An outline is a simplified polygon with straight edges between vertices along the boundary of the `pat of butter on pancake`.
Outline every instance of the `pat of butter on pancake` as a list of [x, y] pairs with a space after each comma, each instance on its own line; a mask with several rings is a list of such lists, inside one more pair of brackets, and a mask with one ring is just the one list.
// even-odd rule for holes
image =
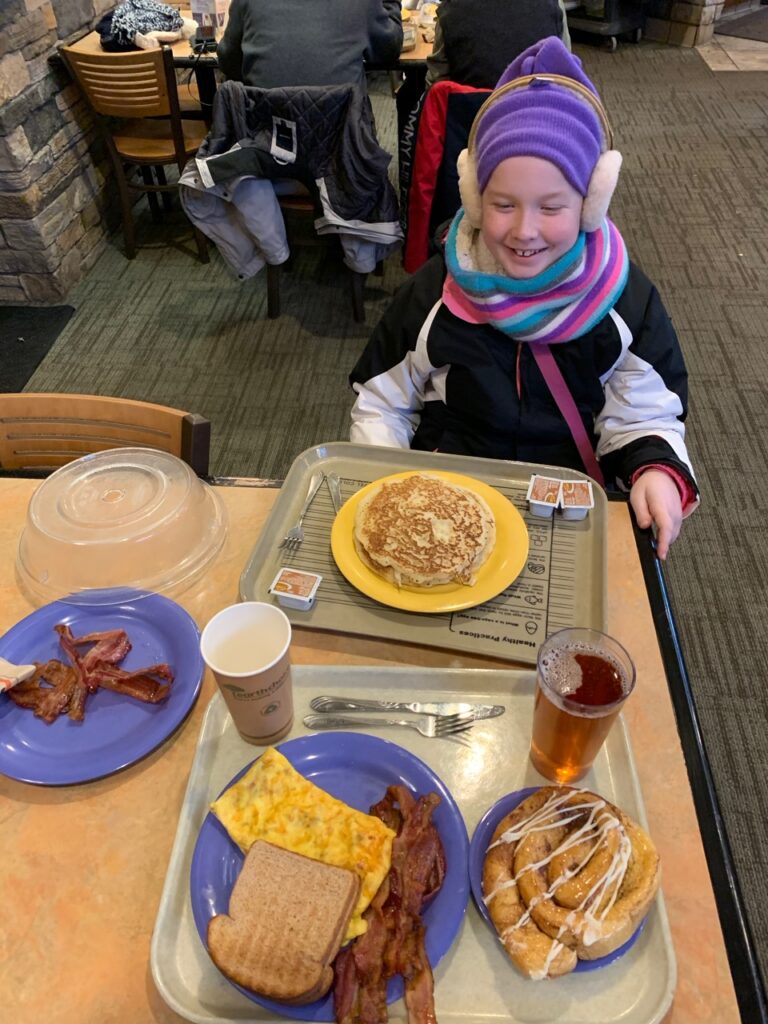
[[259, 838], [282, 848], [356, 873], [361, 879], [360, 895], [349, 923], [345, 942], [364, 933], [368, 927], [362, 916], [390, 869], [392, 843], [396, 834], [376, 817], [354, 809], [322, 790], [299, 773], [276, 748], [268, 748], [243, 777], [211, 805], [211, 809], [224, 826], [232, 840], [245, 852]]

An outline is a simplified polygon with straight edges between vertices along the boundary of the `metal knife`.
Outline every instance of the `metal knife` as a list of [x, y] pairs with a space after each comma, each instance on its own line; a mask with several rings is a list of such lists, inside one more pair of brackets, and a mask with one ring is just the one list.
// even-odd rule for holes
[[342, 502], [339, 477], [335, 472], [327, 473], [325, 477], [328, 486], [335, 512], [337, 513], [341, 510]]
[[504, 705], [488, 705], [457, 701], [435, 702], [404, 702], [380, 700], [351, 699], [327, 696], [319, 696], [310, 701], [310, 708], [314, 711], [322, 713], [332, 713], [352, 711], [408, 711], [433, 715], [448, 715], [466, 713], [472, 713], [477, 720], [495, 717], [504, 713], [506, 709]]

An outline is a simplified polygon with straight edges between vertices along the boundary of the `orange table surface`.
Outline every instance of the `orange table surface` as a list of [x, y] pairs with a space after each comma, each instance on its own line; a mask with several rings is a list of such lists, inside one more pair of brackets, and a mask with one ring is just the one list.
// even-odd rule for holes
[[[216, 686], [207, 672], [199, 700], [183, 726], [150, 756], [114, 776], [78, 786], [38, 787], [0, 777], [4, 906], [0, 942], [0, 985], [4, 1019], [16, 1024], [141, 1024], [182, 1020], [164, 1004], [153, 983], [149, 966], [150, 942], [176, 826], [204, 710]], [[663, 868], [662, 884], [678, 963], [678, 986], [667, 1024], [730, 1024], [740, 1019], [672, 707], [626, 505], [609, 503], [608, 630], [627, 647], [636, 661], [639, 684], [626, 712], [651, 833], [659, 849]], [[260, 486], [220, 487], [231, 520], [226, 545], [195, 595], [179, 599], [202, 627], [218, 609], [237, 600], [239, 576], [278, 492]], [[291, 655], [296, 664], [408, 664], [430, 666], [503, 667], [509, 663], [409, 645], [295, 628]], [[0, 534], [0, 633], [34, 609], [15, 584], [13, 565], [28, 500], [39, 481], [2, 478]]]

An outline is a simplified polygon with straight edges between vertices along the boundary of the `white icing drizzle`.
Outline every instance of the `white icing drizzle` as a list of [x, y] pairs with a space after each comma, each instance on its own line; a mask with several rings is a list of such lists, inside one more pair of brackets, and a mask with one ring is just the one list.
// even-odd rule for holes
[[[500, 941], [507, 946], [519, 947], [523, 944], [514, 940], [513, 933], [531, 920], [531, 910], [540, 903], [552, 899], [558, 888], [580, 872], [589, 862], [612, 830], [619, 830], [619, 842], [608, 866], [576, 907], [569, 912], [552, 943], [543, 967], [530, 975], [535, 980], [545, 979], [552, 963], [564, 946], [560, 938], [567, 929], [572, 929], [578, 922], [577, 914], [583, 914], [584, 926], [580, 937], [583, 944], [589, 946], [603, 936], [602, 923], [614, 905], [624, 879], [631, 854], [631, 843], [618, 818], [608, 811], [598, 821], [598, 813], [608, 805], [600, 798], [578, 804], [570, 814], [559, 810], [573, 795], [573, 790], [562, 794], [552, 794], [540, 809], [506, 831], [488, 849], [501, 845], [519, 842], [529, 834], [567, 825], [581, 817], [589, 810], [587, 819], [542, 860], [526, 866], [512, 878], [500, 884], [483, 899], [487, 906], [498, 893], [517, 885], [524, 872], [537, 870], [576, 845], [586, 842], [590, 844], [585, 855], [576, 866], [564, 872], [552, 882], [548, 890], [533, 899], [519, 919], [499, 935]], [[596, 914], [590, 906], [598, 907], [609, 893], [605, 906]]]

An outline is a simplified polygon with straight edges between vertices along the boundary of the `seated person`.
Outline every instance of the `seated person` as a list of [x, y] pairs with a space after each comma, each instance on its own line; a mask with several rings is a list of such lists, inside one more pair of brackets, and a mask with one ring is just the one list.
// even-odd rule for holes
[[226, 78], [263, 88], [304, 85], [326, 85], [365, 84], [363, 61], [384, 62], [398, 58], [402, 43], [401, 0], [236, 0], [232, 0], [226, 29], [217, 49], [219, 65]]
[[570, 39], [563, 0], [443, 0], [438, 8], [433, 53], [427, 60], [426, 87], [446, 78], [463, 85], [492, 89], [511, 61], [536, 41], [557, 34], [570, 49]]
[[[468, 147], [459, 157], [461, 208], [451, 223], [443, 253], [432, 257], [402, 286], [374, 332], [350, 378], [357, 397], [352, 412], [351, 441], [555, 465], [585, 471], [602, 483], [627, 490], [640, 527], [657, 527], [657, 554], [663, 559], [679, 532], [682, 518], [698, 504], [697, 490], [684, 440], [688, 377], [676, 335], [656, 288], [629, 259], [623, 237], [606, 215], [621, 164], [602, 105], [579, 60], [554, 36], [532, 46], [512, 63], [474, 121]], [[560, 81], [528, 80], [526, 75], [560, 75]]]

